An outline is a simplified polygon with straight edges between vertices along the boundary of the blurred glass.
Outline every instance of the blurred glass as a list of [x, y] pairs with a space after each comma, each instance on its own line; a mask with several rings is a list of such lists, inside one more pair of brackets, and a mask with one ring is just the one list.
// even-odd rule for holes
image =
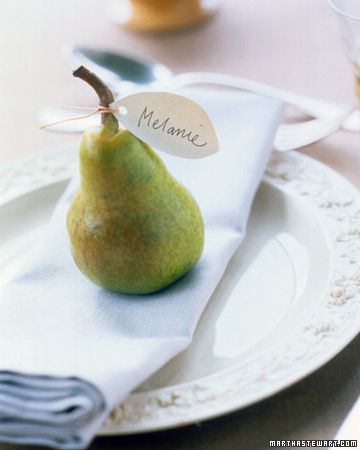
[[338, 17], [340, 25], [346, 53], [352, 64], [355, 76], [355, 91], [360, 105], [360, 0], [328, 0], [328, 2], [331, 7], [336, 13]]
[[119, 0], [113, 10], [115, 14], [114, 19], [119, 23], [126, 28], [137, 31], [170, 31], [194, 25], [203, 21], [209, 18], [216, 12], [218, 4], [218, 0]]

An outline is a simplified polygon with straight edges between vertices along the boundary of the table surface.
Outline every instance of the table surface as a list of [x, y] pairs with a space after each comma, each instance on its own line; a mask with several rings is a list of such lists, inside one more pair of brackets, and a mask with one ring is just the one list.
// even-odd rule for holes
[[[39, 108], [46, 105], [96, 105], [96, 99], [89, 89], [72, 78], [70, 66], [64, 62], [63, 49], [65, 44], [78, 43], [100, 46], [159, 60], [177, 72], [196, 70], [220, 71], [263, 82], [308, 95], [354, 103], [351, 68], [343, 52], [336, 18], [324, 1], [304, 0], [241, 0], [222, 0], [220, 12], [208, 24], [171, 34], [138, 34], [122, 30], [109, 19], [109, 2], [94, 0], [40, 0], [29, 2], [21, 0], [2, 0], [0, 20], [0, 81], [0, 161], [2, 165], [15, 159], [66, 142], [79, 141], [79, 135], [65, 135], [39, 129], [36, 115]], [[360, 335], [344, 351], [325, 366], [301, 382], [274, 397], [246, 409], [204, 424], [148, 435], [95, 439], [90, 450], [140, 449], [167, 449], [171, 448], [199, 450], [236, 449], [258, 450], [268, 448], [270, 439], [329, 439], [333, 437], [360, 392]], [[332, 136], [303, 150], [307, 154], [329, 165], [349, 179], [355, 186], [360, 187], [360, 134], [340, 131]], [[19, 450], [24, 447], [0, 444], [0, 450]]]

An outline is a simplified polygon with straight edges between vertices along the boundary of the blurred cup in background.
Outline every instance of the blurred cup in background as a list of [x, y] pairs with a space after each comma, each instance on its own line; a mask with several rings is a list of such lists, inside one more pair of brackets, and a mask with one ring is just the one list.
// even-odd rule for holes
[[116, 21], [124, 27], [136, 31], [170, 31], [188, 27], [194, 25], [212, 17], [217, 10], [218, 4], [218, 0], [118, 0], [119, 3], [113, 5], [113, 16]]

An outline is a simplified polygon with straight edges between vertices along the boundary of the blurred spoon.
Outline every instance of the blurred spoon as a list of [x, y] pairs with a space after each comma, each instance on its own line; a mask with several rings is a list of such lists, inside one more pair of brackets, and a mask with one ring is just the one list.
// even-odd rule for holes
[[109, 84], [116, 94], [123, 94], [132, 88], [139, 85], [144, 87], [151, 84], [170, 81], [174, 75], [167, 67], [157, 62], [147, 60], [99, 49], [81, 46], [68, 46], [64, 48], [64, 53], [71, 62], [78, 65], [84, 65], [95, 72]]
[[[171, 80], [174, 75], [167, 67], [157, 62], [147, 60], [99, 49], [80, 46], [65, 46], [63, 49], [65, 56], [75, 65], [83, 65], [98, 74], [109, 85], [116, 96], [123, 95], [132, 92], [140, 87], [145, 88], [159, 82], [165, 83]], [[67, 110], [62, 108], [46, 107], [42, 107], [38, 113], [38, 122], [42, 125], [52, 123], [62, 119], [70, 118], [74, 116], [88, 113], [88, 111], [79, 109], [75, 114], [73, 110]], [[78, 121], [73, 121], [61, 123], [52, 126], [49, 130], [57, 132], [83, 132], [86, 128], [99, 124], [99, 117], [95, 115]]]
[[[237, 88], [278, 99], [297, 108], [312, 117], [331, 118], [351, 108], [347, 104], [300, 95], [260, 83], [223, 74], [213, 74], [205, 72], [196, 73], [194, 72], [175, 75], [165, 66], [157, 62], [153, 62], [124, 55], [119, 53], [82, 46], [75, 45], [67, 48], [67, 55], [74, 63], [87, 65], [91, 69], [95, 71], [109, 84], [116, 94], [129, 94], [140, 87], [149, 89], [179, 87], [205, 83]], [[342, 124], [342, 128], [352, 131], [360, 131], [360, 114], [355, 110]]]

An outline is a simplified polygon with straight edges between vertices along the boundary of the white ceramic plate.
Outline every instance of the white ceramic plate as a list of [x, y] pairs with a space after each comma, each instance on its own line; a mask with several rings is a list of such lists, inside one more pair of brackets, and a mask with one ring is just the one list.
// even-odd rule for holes
[[[231, 262], [223, 279], [205, 310], [190, 348], [170, 362], [116, 408], [101, 431], [103, 435], [134, 433], [164, 429], [207, 419], [241, 408], [272, 395], [299, 380], [321, 366], [343, 349], [360, 332], [360, 194], [349, 183], [320, 163], [296, 153], [275, 154], [256, 198], [245, 241]], [[37, 155], [2, 169], [0, 173], [0, 283], [6, 282], [34, 246], [50, 216], [54, 204], [61, 194], [74, 168], [75, 150], [60, 149], [44, 155]]]

